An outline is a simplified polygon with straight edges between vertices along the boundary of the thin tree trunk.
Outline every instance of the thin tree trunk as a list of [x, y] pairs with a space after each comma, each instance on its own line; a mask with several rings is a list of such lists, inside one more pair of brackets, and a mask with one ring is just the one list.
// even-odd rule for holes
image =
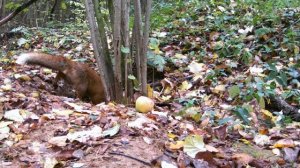
[[108, 8], [109, 12], [109, 15], [111, 24], [111, 28], [113, 28], [114, 20], [114, 1], [112, 0], [108, 0], [106, 1], [107, 3]]
[[137, 78], [140, 84], [141, 82], [141, 61], [142, 45], [143, 41], [142, 36], [143, 38], [142, 29], [142, 22], [141, 11], [141, 7], [140, 0], [134, 0], [134, 17], [136, 29], [135, 29], [136, 31], [132, 33], [135, 33], [136, 41], [135, 39], [136, 45], [135, 44], [136, 49], [136, 53], [135, 56], [136, 60]]
[[4, 8], [5, 0], [0, 0], [0, 17], [1, 19], [4, 14]]
[[53, 5], [50, 11], [50, 16], [49, 20], [52, 21], [53, 21], [53, 18], [55, 14], [54, 13], [57, 8], [58, 4], [58, 1], [60, 0], [55, 0]]
[[[124, 47], [129, 49], [129, 20], [130, 0], [122, 0], [122, 27], [121, 32], [122, 36], [123, 44]], [[128, 104], [128, 98], [130, 101], [132, 95], [130, 93], [129, 95], [129, 90], [133, 89], [132, 86], [128, 80], [128, 73], [131, 72], [128, 65], [129, 64], [131, 63], [129, 56], [129, 53], [123, 53], [124, 57], [124, 78], [125, 90], [125, 94], [126, 104]], [[129, 87], [130, 85], [130, 89]]]
[[[109, 50], [108, 46], [107, 35], [105, 31], [105, 25], [103, 16], [101, 12], [100, 7], [99, 0], [94, 0], [95, 8], [96, 17], [99, 30], [100, 36], [102, 43], [102, 45], [105, 57], [110, 58]], [[112, 64], [110, 59], [107, 60], [110, 61], [110, 65]]]
[[149, 38], [150, 20], [151, 8], [152, 0], [143, 1], [147, 4], [144, 5], [146, 6], [145, 13], [145, 23], [144, 27], [143, 42], [143, 47], [141, 58], [141, 65], [142, 89], [142, 93], [147, 96], [148, 95], [147, 88], [147, 58], [148, 42]]
[[121, 94], [123, 93], [122, 88], [122, 79], [121, 60], [121, 0], [115, 0], [114, 3], [114, 19], [113, 37], [114, 55], [115, 63], [114, 65], [115, 69], [114, 73], [115, 79], [115, 85], [116, 101], [121, 103], [123, 95]]
[[107, 60], [111, 58], [106, 58], [103, 51], [102, 47], [102, 43], [100, 37], [99, 29], [96, 24], [96, 21], [93, 0], [85, 0], [86, 9], [87, 13], [88, 20], [91, 32], [91, 37], [94, 51], [95, 57], [97, 61], [98, 67], [101, 75], [100, 76], [103, 82], [104, 89], [106, 93], [106, 100], [115, 99], [114, 90], [114, 82], [113, 75], [109, 75], [109, 74], [112, 70], [107, 67], [112, 67], [111, 63], [110, 65], [111, 60]]
[[25, 3], [17, 8], [16, 10], [8, 15], [2, 19], [0, 21], [0, 26], [4, 25], [6, 23], [12, 19], [18, 14], [25, 9], [31, 5], [38, 0], [30, 0], [29, 2]]

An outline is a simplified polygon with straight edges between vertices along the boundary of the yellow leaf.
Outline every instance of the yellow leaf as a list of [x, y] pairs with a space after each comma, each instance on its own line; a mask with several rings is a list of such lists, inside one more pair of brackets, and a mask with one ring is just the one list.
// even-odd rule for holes
[[213, 55], [213, 59], [217, 59], [219, 57], [217, 53], [214, 53]]
[[31, 93], [31, 96], [34, 98], [38, 98], [40, 96], [39, 92], [35, 91]]
[[169, 98], [173, 97], [169, 95], [167, 96], [163, 96], [161, 97], [163, 101], [167, 101], [171, 99]]
[[249, 141], [246, 139], [240, 139], [243, 143], [248, 145], [251, 144], [250, 141]]
[[147, 90], [148, 94], [147, 92], [149, 98], [153, 98], [153, 90], [149, 84], [147, 84]]
[[177, 150], [183, 147], [184, 143], [184, 141], [176, 141], [176, 143], [175, 144], [171, 143], [169, 147], [171, 148], [169, 149]]
[[164, 93], [166, 95], [171, 93], [171, 87], [167, 86], [166, 88], [165, 86]]
[[169, 133], [167, 134], [168, 138], [173, 139], [177, 137], [176, 135], [172, 133]]
[[261, 109], [261, 112], [265, 115], [271, 118], [273, 117], [273, 115], [270, 111], [263, 109]]
[[14, 74], [14, 78], [16, 79], [20, 79], [24, 81], [29, 81], [32, 79], [27, 75]]
[[17, 92], [16, 97], [22, 98], [25, 98], [26, 96], [22, 93], [18, 93]]
[[108, 105], [110, 107], [115, 107], [115, 104], [113, 102], [109, 102]]
[[27, 42], [24, 46], [25, 49], [29, 49], [30, 47], [30, 46]]
[[183, 84], [180, 86], [180, 90], [183, 91], [185, 91], [191, 88], [192, 86], [192, 84], [188, 83], [190, 82], [185, 81], [181, 83]]
[[295, 144], [293, 140], [291, 139], [282, 139], [278, 141], [273, 145], [275, 148], [286, 148], [293, 147], [291, 148], [295, 147]]
[[159, 47], [155, 48], [154, 53], [156, 54], [160, 54], [161, 52], [159, 48], [157, 48]]
[[216, 87], [211, 90], [215, 93], [225, 92], [226, 90], [226, 86], [224, 85], [217, 85]]
[[15, 137], [15, 141], [19, 141], [23, 138], [23, 134], [17, 134]]
[[21, 75], [20, 79], [22, 79], [24, 81], [30, 81], [32, 79], [27, 75]]
[[52, 70], [47, 68], [45, 68], [44, 67], [43, 72], [47, 74], [51, 74], [52, 72]]
[[275, 122], [277, 118], [278, 117], [274, 116], [273, 115], [270, 111], [263, 109], [261, 109], [261, 111], [265, 116], [269, 118], [274, 122]]

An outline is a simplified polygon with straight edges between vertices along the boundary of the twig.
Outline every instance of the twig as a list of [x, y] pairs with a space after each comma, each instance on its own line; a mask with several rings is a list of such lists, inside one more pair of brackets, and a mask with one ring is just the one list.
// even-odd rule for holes
[[129, 155], [123, 154], [125, 153], [115, 152], [109, 152], [109, 154], [113, 155], [117, 155], [126, 157], [139, 162], [150, 167], [153, 165], [149, 162], [139, 159]]

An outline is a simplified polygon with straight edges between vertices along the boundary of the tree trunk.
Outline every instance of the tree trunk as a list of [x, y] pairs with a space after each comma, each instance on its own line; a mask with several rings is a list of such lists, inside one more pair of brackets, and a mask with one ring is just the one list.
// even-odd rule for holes
[[111, 26], [111, 28], [113, 28], [114, 18], [114, 1], [112, 0], [108, 0], [106, 1], [107, 3], [109, 14]]
[[148, 46], [149, 36], [150, 20], [151, 6], [152, 0], [147, 0], [145, 6], [146, 6], [145, 13], [145, 23], [144, 27], [143, 42], [141, 58], [141, 69], [142, 85], [142, 93], [147, 96], [148, 95], [147, 88], [147, 54]]
[[[129, 49], [129, 22], [130, 0], [122, 0], [122, 23], [121, 34], [123, 38], [122, 37], [122, 42], [124, 47]], [[132, 61], [131, 61], [129, 57], [129, 53], [123, 53], [124, 63], [124, 78], [125, 90], [125, 97], [126, 105], [132, 99], [133, 95], [133, 89], [132, 82], [130, 81], [128, 81], [128, 74], [131, 74], [132, 72], [131, 66], [130, 66]]]
[[135, 41], [135, 50], [136, 48], [135, 58], [137, 73], [137, 78], [140, 84], [141, 82], [141, 62], [142, 44], [143, 41], [142, 36], [143, 38], [142, 29], [142, 24], [141, 7], [140, 0], [134, 0], [134, 16], [135, 32], [132, 33], [134, 33], [136, 38]]
[[109, 52], [108, 44], [107, 39], [107, 35], [105, 31], [105, 25], [106, 27], [103, 16], [101, 12], [100, 7], [99, 0], [94, 0], [96, 16], [98, 26], [101, 40], [102, 41], [102, 45], [105, 57], [110, 59], [106, 59], [111, 62], [108, 63], [111, 65], [112, 65]]
[[4, 12], [5, 7], [4, 9], [5, 0], [0, 0], [0, 17], [1, 19], [4, 15], [5, 10]]
[[54, 3], [50, 11], [50, 16], [49, 20], [52, 21], [53, 21], [54, 13], [57, 8], [58, 4], [58, 1], [60, 0], [54, 0]]
[[100, 72], [100, 76], [103, 82], [104, 89], [106, 93], [106, 96], [107, 100], [113, 100], [115, 99], [114, 90], [114, 86], [113, 75], [110, 75], [109, 72], [111, 73], [112, 70], [108, 68], [113, 66], [109, 63], [112, 61], [108, 60], [111, 58], [106, 58], [103, 51], [101, 38], [100, 37], [99, 28], [98, 28], [96, 23], [94, 7], [93, 0], [85, 0], [86, 10], [91, 33], [91, 37], [95, 56], [98, 66]]
[[115, 62], [114, 67], [115, 85], [116, 101], [121, 103], [123, 95], [122, 84], [122, 79], [121, 60], [121, 0], [115, 0], [114, 3], [114, 11], [113, 36], [114, 55]]

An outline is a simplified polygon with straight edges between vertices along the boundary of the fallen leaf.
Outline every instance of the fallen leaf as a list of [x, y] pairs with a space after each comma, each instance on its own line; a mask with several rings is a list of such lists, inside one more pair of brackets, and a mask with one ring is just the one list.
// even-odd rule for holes
[[188, 66], [190, 72], [195, 74], [203, 71], [204, 69], [205, 64], [201, 63], [198, 63], [194, 61], [192, 61]]
[[79, 168], [84, 167], [85, 163], [74, 163], [72, 166], [72, 168]]
[[202, 152], [206, 151], [205, 145], [203, 141], [203, 137], [198, 135], [191, 135], [187, 137], [186, 138], [184, 142], [184, 146], [183, 151], [188, 155], [193, 158], [195, 158], [195, 156], [196, 156], [198, 152]]
[[73, 110], [65, 109], [52, 109], [52, 112], [60, 116], [70, 117], [68, 116], [70, 115], [75, 112]]
[[47, 68], [44, 68], [42, 69], [44, 73], [49, 74], [53, 73], [51, 69]]
[[179, 88], [181, 92], [182, 91], [185, 91], [191, 88], [192, 86], [192, 84], [187, 81], [186, 81], [182, 82], [182, 83]]
[[275, 148], [281, 148], [294, 147], [295, 145], [293, 140], [291, 139], [282, 139], [278, 141], [273, 145]]
[[246, 165], [250, 163], [252, 161], [253, 161], [254, 158], [252, 156], [245, 153], [237, 153], [239, 154], [235, 154], [231, 157], [240, 165]]
[[206, 147], [207, 151], [212, 152], [218, 152], [220, 151], [216, 148], [210, 145], [205, 145], [205, 149]]
[[47, 157], [44, 162], [44, 168], [53, 168], [59, 163], [56, 159], [51, 157]]
[[229, 93], [230, 98], [234, 98], [240, 94], [240, 88], [236, 85], [232, 86], [231, 86], [228, 91]]
[[119, 132], [120, 128], [120, 124], [116, 124], [115, 126], [104, 131], [103, 131], [102, 135], [105, 136], [110, 136], [111, 137], [115, 135]]
[[209, 167], [214, 167], [212, 166], [216, 165], [216, 161], [214, 159], [214, 154], [213, 156], [212, 152], [206, 151], [202, 152], [197, 153], [196, 157], [195, 159], [199, 160], [203, 160], [207, 162], [209, 165]]
[[7, 84], [5, 85], [1, 85], [1, 89], [3, 89], [3, 91], [11, 91], [12, 89], [12, 85], [11, 84]]
[[278, 148], [274, 148], [273, 150], [272, 148], [272, 151], [276, 156], [280, 156], [281, 154], [280, 150]]
[[227, 125], [226, 124], [224, 125], [213, 128], [215, 136], [219, 139], [221, 140], [225, 140], [227, 136]]
[[65, 146], [68, 144], [66, 142], [68, 137], [66, 136], [55, 136], [57, 137], [53, 137], [47, 142], [53, 145], [55, 145], [61, 147]]
[[92, 138], [96, 138], [95, 139], [103, 136], [102, 132], [102, 128], [96, 125], [91, 128], [91, 129], [84, 131], [72, 132], [67, 134], [67, 138], [72, 142], [72, 141], [76, 140], [80, 142], [85, 142], [90, 139]]
[[176, 141], [174, 145], [174, 143], [170, 143], [170, 144], [169, 148], [173, 150], [177, 150], [183, 147], [184, 145], [184, 141]]
[[263, 76], [262, 72], [265, 71], [263, 69], [255, 66], [254, 67], [250, 67], [249, 69], [251, 74], [254, 75], [259, 76]]
[[218, 94], [219, 93], [227, 91], [226, 90], [226, 86], [224, 85], [217, 85], [216, 87], [212, 89], [213, 92]]
[[284, 160], [288, 161], [286, 162], [295, 163], [297, 161], [299, 150], [299, 148], [291, 149], [293, 148], [283, 148]]
[[4, 118], [14, 121], [19, 122], [23, 122], [25, 120], [20, 113], [20, 109], [15, 109], [7, 111], [6, 111], [4, 115]]
[[152, 120], [151, 120], [146, 117], [142, 115], [140, 117], [133, 121], [129, 121], [127, 125], [132, 128], [144, 129], [142, 128], [144, 128], [144, 124], [147, 124], [152, 123]]
[[162, 161], [161, 164], [161, 168], [179, 168], [177, 166], [172, 163], [169, 163], [165, 161]]
[[153, 139], [152, 139], [148, 137], [143, 137], [144, 142], [150, 145], [153, 144]]
[[270, 137], [265, 135], [264, 135], [259, 134], [255, 136], [254, 139], [255, 144], [260, 145], [258, 146], [263, 146], [269, 144], [270, 144]]

